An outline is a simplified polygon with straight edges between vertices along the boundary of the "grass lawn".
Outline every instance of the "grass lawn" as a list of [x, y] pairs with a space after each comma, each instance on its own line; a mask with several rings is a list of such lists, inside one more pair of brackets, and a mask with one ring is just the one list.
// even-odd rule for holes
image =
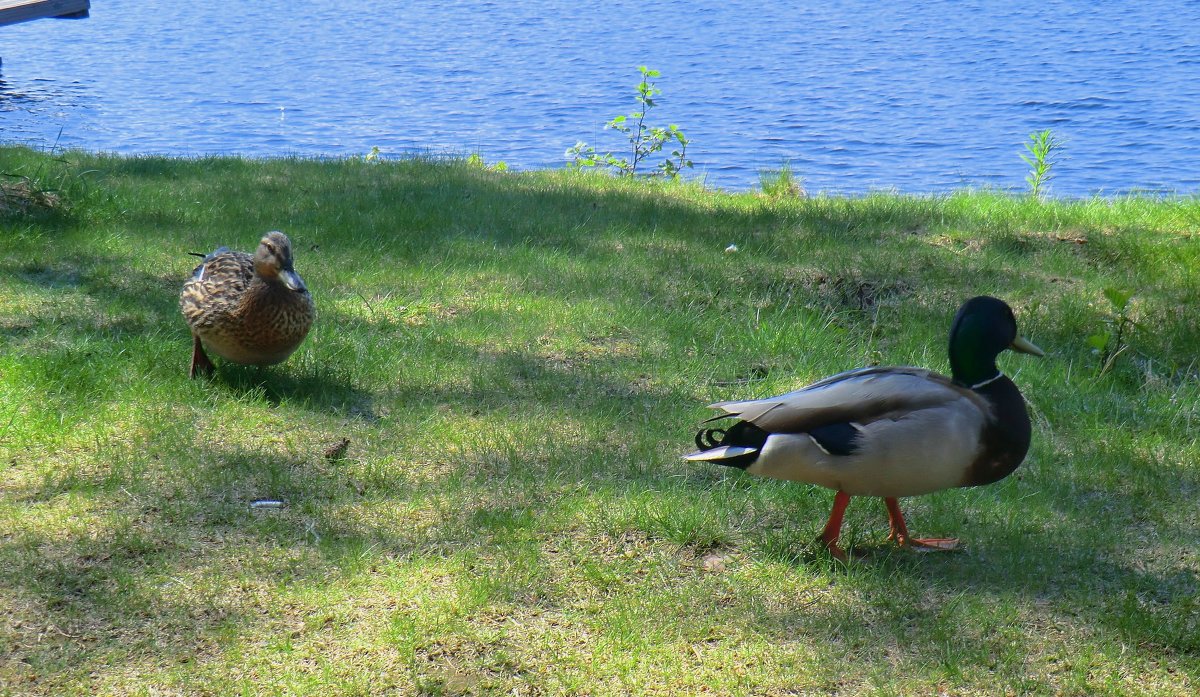
[[[1200, 198], [1045, 201], [982, 191], [934, 197], [774, 198], [565, 172], [497, 173], [463, 163], [131, 158], [0, 148], [0, 532], [0, 695], [821, 694], [852, 695], [1185, 695], [1200, 689]], [[842, 370], [881, 362], [947, 369], [946, 332], [960, 301], [986, 292], [1013, 305], [1023, 334], [1047, 351], [1046, 359], [1004, 353], [1000, 363], [1027, 395], [1035, 436], [1026, 464], [1001, 483], [905, 500], [914, 535], [962, 537], [963, 553], [923, 555], [891, 548], [881, 501], [854, 499], [842, 538], [854, 558], [842, 565], [812, 544], [828, 514], [833, 492], [680, 461], [711, 401], [772, 395]], [[319, 309], [313, 332], [291, 360], [265, 370], [221, 363], [214, 381], [187, 379], [191, 342], [177, 296], [199, 253], [223, 244], [249, 252], [269, 229], [284, 229]], [[1104, 371], [1088, 337], [1110, 335], [1115, 313], [1104, 289], [1132, 290], [1121, 351]], [[250, 507], [262, 498], [284, 500], [281, 510]], [[346, 438], [344, 455], [325, 454]]]

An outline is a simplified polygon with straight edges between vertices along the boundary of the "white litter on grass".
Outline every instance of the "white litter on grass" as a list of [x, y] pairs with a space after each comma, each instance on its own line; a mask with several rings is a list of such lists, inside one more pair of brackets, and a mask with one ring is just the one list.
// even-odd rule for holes
[[734, 244], [731, 244], [726, 247], [724, 251], [728, 254], [730, 253], [734, 253], [738, 251], [738, 247]]
[[280, 500], [261, 499], [250, 502], [250, 507], [253, 509], [282, 509], [286, 504]]

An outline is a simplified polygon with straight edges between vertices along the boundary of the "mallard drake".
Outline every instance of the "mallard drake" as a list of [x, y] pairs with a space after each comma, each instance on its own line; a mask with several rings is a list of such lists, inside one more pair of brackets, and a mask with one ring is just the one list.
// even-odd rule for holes
[[846, 559], [837, 543], [845, 509], [852, 496], [883, 497], [888, 513], [892, 538], [900, 545], [925, 550], [956, 549], [957, 539], [915, 539], [910, 537], [897, 498], [996, 482], [1013, 472], [1023, 460], [1031, 442], [1031, 425], [1024, 400], [1016, 385], [996, 367], [996, 357], [1006, 349], [1043, 357], [1040, 349], [1019, 335], [1012, 308], [999, 299], [980, 295], [965, 302], [953, 320], [949, 336], [950, 377], [915, 367], [868, 367], [841, 373], [787, 394], [764, 399], [722, 402], [710, 406], [722, 412], [708, 421], [732, 417], [739, 419], [726, 429], [702, 428], [695, 437], [699, 450], [684, 456], [686, 460], [709, 462], [739, 468], [752, 474], [820, 485], [837, 491], [831, 514], [819, 539], [836, 558]]
[[308, 333], [315, 315], [314, 302], [302, 279], [294, 270], [290, 240], [282, 232], [272, 231], [263, 236], [254, 256], [222, 247], [206, 255], [185, 284], [180, 297], [181, 310], [192, 331], [194, 347], [189, 376], [211, 375], [216, 369], [204, 351], [205, 347], [227, 360], [241, 364], [268, 365], [281, 362], [294, 352]]

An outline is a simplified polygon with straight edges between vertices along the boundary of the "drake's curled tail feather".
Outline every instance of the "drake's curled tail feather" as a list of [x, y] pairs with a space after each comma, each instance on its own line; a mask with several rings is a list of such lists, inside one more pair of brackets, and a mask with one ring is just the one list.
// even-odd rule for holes
[[726, 466], [735, 467], [743, 470], [752, 465], [758, 457], [770, 434], [766, 431], [746, 421], [739, 421], [726, 429], [714, 428], [704, 428], [698, 431], [695, 437], [695, 442], [699, 450], [684, 457], [691, 461], [705, 461]]

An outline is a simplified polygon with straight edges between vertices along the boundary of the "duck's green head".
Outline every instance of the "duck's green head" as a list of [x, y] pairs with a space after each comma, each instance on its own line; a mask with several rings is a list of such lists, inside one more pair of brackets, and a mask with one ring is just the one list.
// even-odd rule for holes
[[290, 241], [284, 233], [277, 231], [270, 231], [261, 239], [254, 258], [254, 264], [256, 273], [267, 281], [277, 281], [292, 291], [303, 292], [307, 290], [303, 281], [294, 269]]
[[966, 386], [976, 385], [994, 378], [998, 373], [995, 363], [996, 358], [1005, 348], [1037, 356], [1044, 356], [1042, 350], [1018, 334], [1015, 317], [1010, 307], [1001, 300], [987, 296], [977, 296], [965, 302], [954, 318], [949, 337], [949, 355], [953, 378]]

